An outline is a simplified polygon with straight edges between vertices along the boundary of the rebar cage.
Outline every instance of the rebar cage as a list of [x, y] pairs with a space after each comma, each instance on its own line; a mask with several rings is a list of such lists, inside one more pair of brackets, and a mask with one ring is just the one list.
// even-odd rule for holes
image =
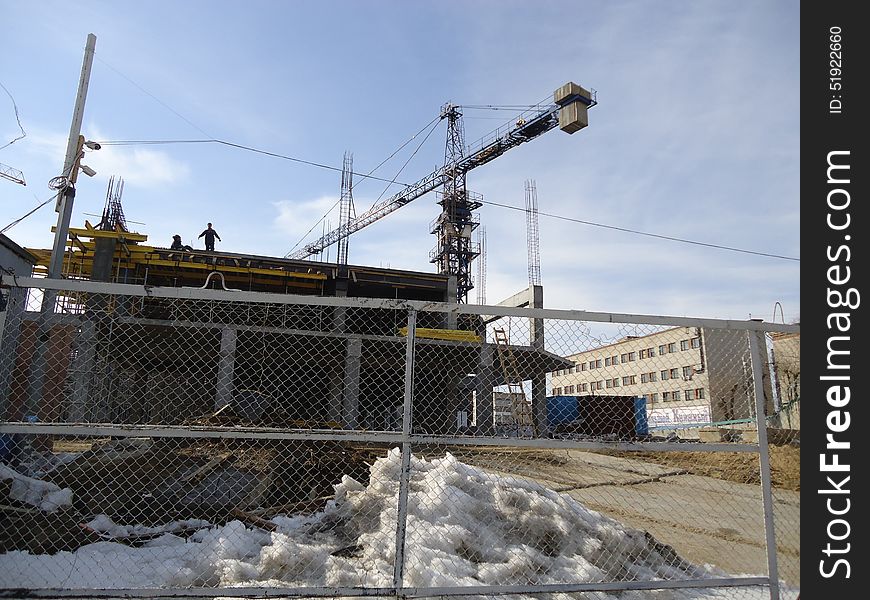
[[261, 597], [503, 595], [507, 596], [713, 598], [795, 598], [799, 591], [799, 487], [770, 467], [799, 443], [799, 327], [765, 323], [372, 299], [335, 298], [4, 277], [8, 297], [0, 345], [0, 593], [34, 597], [205, 596]]

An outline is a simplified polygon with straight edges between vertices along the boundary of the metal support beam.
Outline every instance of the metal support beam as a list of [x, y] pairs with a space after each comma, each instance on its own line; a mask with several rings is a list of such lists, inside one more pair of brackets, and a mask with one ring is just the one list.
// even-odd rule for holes
[[765, 533], [768, 568], [768, 574], [770, 581], [770, 600], [779, 600], [779, 585], [776, 541], [774, 527], [772, 488], [767, 431], [763, 375], [764, 371], [758, 335], [753, 332], [747, 332], [751, 357], [752, 373], [754, 388], [757, 430], [759, 449], [760, 472], [762, 488], [762, 498], [765, 528]]
[[397, 589], [403, 587], [403, 581], [405, 562], [404, 552], [406, 540], [406, 536], [408, 501], [410, 478], [412, 415], [412, 408], [414, 381], [414, 371], [416, 320], [417, 313], [413, 310], [408, 310], [408, 319], [405, 370], [405, 386], [403, 408], [401, 463], [397, 512], [397, 522], [395, 544], [394, 579], [394, 585]]

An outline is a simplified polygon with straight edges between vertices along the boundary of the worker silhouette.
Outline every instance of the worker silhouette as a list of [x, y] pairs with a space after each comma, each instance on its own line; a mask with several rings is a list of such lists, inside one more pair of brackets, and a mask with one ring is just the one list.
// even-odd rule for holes
[[202, 232], [198, 237], [199, 238], [205, 237], [205, 245], [207, 251], [214, 251], [214, 247], [215, 239], [216, 238], [220, 241], [222, 241], [220, 237], [216, 231], [212, 227], [212, 223], [207, 223], [207, 229]]
[[192, 247], [188, 245], [183, 245], [181, 236], [178, 234], [173, 235], [173, 241], [170, 249], [174, 250], [187, 251], [193, 251]]

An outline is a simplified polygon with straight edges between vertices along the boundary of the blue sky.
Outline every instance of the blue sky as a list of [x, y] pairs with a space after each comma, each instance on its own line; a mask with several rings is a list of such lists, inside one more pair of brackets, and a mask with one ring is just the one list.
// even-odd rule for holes
[[[354, 171], [366, 174], [436, 116], [444, 103], [510, 105], [535, 103], [569, 80], [597, 90], [599, 104], [589, 112], [589, 127], [573, 135], [554, 130], [469, 173], [467, 186], [491, 202], [523, 207], [525, 179], [535, 180], [540, 212], [799, 259], [799, 3], [733, 0], [617, 2], [518, 1], [198, 2], [153, 0], [149, 2], [4, 2], [0, 39], [0, 81], [13, 96], [27, 136], [0, 150], [0, 162], [25, 172], [26, 188], [0, 179], [0, 228], [52, 195], [46, 183], [61, 170], [87, 33], [98, 36], [82, 133], [91, 140], [172, 140], [214, 138], [340, 168], [345, 150], [354, 153]], [[109, 176], [124, 178], [124, 210], [132, 229], [149, 234], [149, 244], [168, 246], [175, 232], [190, 244], [210, 220], [222, 237], [217, 249], [282, 257], [306, 234], [338, 199], [341, 173], [213, 144], [105, 146], [84, 159], [98, 176], [79, 179], [72, 226], [102, 211]], [[772, 320], [775, 301], [782, 304], [787, 323], [800, 316], [799, 262], [726, 251], [644, 237], [540, 215], [541, 273], [547, 307], [744, 319], [750, 316]], [[439, 209], [430, 193], [350, 238], [350, 263], [427, 271], [435, 238], [427, 232]], [[528, 285], [524, 212], [486, 204], [479, 212], [487, 233], [487, 301], [492, 304]], [[51, 203], [7, 232], [19, 245], [50, 248], [56, 216]], [[442, 163], [446, 130], [443, 122], [399, 175], [399, 182], [415, 182]], [[504, 111], [466, 110], [466, 142], [473, 142], [512, 116]], [[0, 147], [20, 134], [10, 98], [0, 89]], [[353, 194], [360, 213], [384, 193], [385, 182], [357, 179]], [[390, 180], [408, 158], [422, 135], [374, 174]], [[339, 220], [336, 211], [326, 218], [334, 228]]]

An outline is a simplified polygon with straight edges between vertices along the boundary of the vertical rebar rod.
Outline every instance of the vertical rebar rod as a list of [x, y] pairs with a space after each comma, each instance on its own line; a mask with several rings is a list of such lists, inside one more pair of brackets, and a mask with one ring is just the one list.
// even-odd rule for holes
[[537, 199], [536, 184], [534, 180], [526, 180], [525, 185], [525, 199], [527, 230], [528, 264], [529, 286], [541, 285], [540, 250], [538, 218], [538, 206]]
[[770, 583], [770, 600], [779, 600], [779, 585], [774, 524], [770, 466], [763, 380], [763, 369], [757, 331], [747, 331], [749, 342], [755, 398], [756, 418], [760, 460], [760, 475], [762, 487], [762, 494], [768, 567], [768, 575]]

